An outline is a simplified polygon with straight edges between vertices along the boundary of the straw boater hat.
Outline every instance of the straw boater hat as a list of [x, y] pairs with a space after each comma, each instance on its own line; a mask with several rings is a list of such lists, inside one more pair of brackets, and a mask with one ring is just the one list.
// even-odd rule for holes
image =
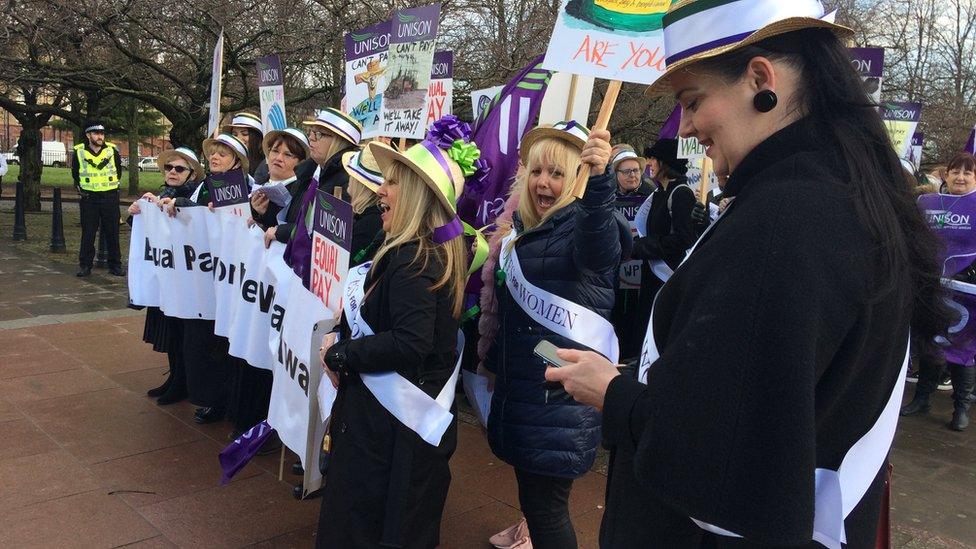
[[528, 154], [534, 144], [540, 140], [547, 138], [553, 138], [561, 140], [569, 144], [582, 151], [589, 136], [589, 129], [573, 120], [555, 123], [553, 126], [537, 126], [525, 134], [521, 141], [519, 152], [521, 161], [525, 164], [528, 162]]
[[341, 158], [342, 165], [349, 176], [362, 184], [374, 193], [383, 182], [383, 176], [380, 168], [373, 154], [372, 148], [367, 147], [358, 151], [344, 153]]
[[231, 123], [222, 127], [220, 132], [227, 133], [231, 133], [233, 128], [244, 128], [254, 130], [263, 135], [264, 131], [263, 124], [260, 117], [254, 114], [246, 112], [242, 112], [235, 115], [232, 119]]
[[205, 156], [209, 157], [212, 153], [213, 148], [218, 144], [224, 145], [231, 149], [237, 156], [245, 173], [249, 172], [249, 163], [247, 155], [247, 150], [244, 144], [238, 139], [232, 135], [225, 133], [221, 133], [216, 138], [206, 139], [203, 143], [203, 148]]
[[704, 59], [715, 57], [774, 36], [808, 28], [822, 28], [831, 30], [843, 39], [853, 35], [852, 29], [833, 23], [835, 13], [826, 14], [822, 3], [816, 0], [681, 0], [673, 3], [663, 19], [663, 29], [666, 59], [666, 69], [659, 79], [648, 87], [647, 94], [658, 95], [668, 92], [668, 79], [678, 71]]
[[184, 147], [177, 147], [179, 148], [165, 150], [160, 153], [157, 158], [157, 165], [162, 173], [163, 166], [174, 158], [178, 157], [187, 162], [193, 171], [193, 177], [192, 181], [198, 181], [204, 178], [204, 171], [200, 162], [196, 154], [188, 148]]
[[356, 119], [345, 113], [335, 108], [327, 108], [318, 112], [316, 118], [304, 121], [302, 125], [311, 126], [315, 126], [325, 128], [338, 135], [346, 141], [353, 145], [357, 145], [362, 138], [362, 126]]
[[305, 152], [305, 156], [308, 157], [310, 152], [310, 146], [306, 134], [297, 128], [290, 127], [279, 130], [274, 130], [270, 131], [264, 136], [262, 146], [265, 155], [266, 157], [271, 146], [279, 137], [284, 136], [290, 137], [298, 142]]
[[611, 160], [612, 170], [616, 172], [617, 165], [622, 162], [628, 160], [633, 160], [638, 161], [640, 172], [643, 173], [647, 164], [647, 160], [643, 157], [638, 156], [634, 150], [630, 149], [625, 149], [618, 152]]
[[457, 216], [456, 203], [463, 190], [465, 178], [485, 171], [486, 165], [480, 160], [480, 150], [471, 140], [471, 127], [450, 114], [433, 123], [424, 140], [400, 152], [378, 141], [370, 142], [368, 146], [383, 174], [387, 173], [396, 162], [402, 163], [419, 176], [434, 192], [443, 208], [454, 219], [446, 225], [434, 230], [434, 241], [441, 243], [465, 233], [465, 227]]

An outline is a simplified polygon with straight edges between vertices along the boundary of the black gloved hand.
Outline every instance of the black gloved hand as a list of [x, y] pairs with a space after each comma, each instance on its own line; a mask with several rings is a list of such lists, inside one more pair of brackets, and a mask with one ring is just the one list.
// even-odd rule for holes
[[698, 224], [703, 224], [707, 222], [708, 218], [708, 210], [706, 206], [700, 202], [696, 202], [691, 213], [691, 217], [692, 221]]

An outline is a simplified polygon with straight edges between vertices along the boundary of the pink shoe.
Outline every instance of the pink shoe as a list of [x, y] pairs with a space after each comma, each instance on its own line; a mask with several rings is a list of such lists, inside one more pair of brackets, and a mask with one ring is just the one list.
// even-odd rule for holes
[[489, 539], [489, 543], [494, 547], [498, 549], [532, 549], [532, 545], [527, 525], [526, 519], [523, 517], [520, 522], [494, 535]]

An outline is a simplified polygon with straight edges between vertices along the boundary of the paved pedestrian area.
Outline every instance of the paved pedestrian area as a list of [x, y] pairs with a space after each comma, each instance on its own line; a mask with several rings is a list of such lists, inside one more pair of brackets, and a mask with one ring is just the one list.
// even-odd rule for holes
[[[312, 547], [320, 500], [296, 501], [291, 496], [292, 485], [300, 480], [286, 470], [283, 482], [278, 480], [278, 455], [258, 457], [225, 486], [219, 486], [218, 452], [227, 442], [230, 424], [196, 425], [192, 420], [193, 408], [188, 402], [162, 408], [143, 395], [146, 389], [159, 384], [165, 374], [165, 358], [142, 343], [143, 313], [125, 308], [125, 281], [100, 274], [84, 280], [75, 279], [72, 265], [58, 264], [13, 246], [5, 233], [0, 239], [0, 447], [0, 547], [245, 547]], [[942, 427], [952, 411], [947, 393], [939, 393], [931, 417], [902, 420], [893, 453], [893, 547], [976, 547], [976, 429], [958, 435]], [[454, 476], [442, 526], [442, 548], [483, 548], [489, 535], [515, 522], [520, 515], [512, 470], [493, 457], [478, 426], [465, 414], [459, 430], [459, 447], [451, 463]], [[599, 466], [575, 485], [570, 506], [582, 547], [596, 547], [606, 477]]]

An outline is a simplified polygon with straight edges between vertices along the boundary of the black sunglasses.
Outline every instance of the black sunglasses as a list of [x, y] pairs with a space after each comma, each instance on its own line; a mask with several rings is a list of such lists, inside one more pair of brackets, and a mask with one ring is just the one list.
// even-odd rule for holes
[[174, 171], [178, 174], [181, 174], [185, 172], [191, 170], [188, 168], [183, 166], [168, 164], [164, 164], [163, 169], [164, 172]]

